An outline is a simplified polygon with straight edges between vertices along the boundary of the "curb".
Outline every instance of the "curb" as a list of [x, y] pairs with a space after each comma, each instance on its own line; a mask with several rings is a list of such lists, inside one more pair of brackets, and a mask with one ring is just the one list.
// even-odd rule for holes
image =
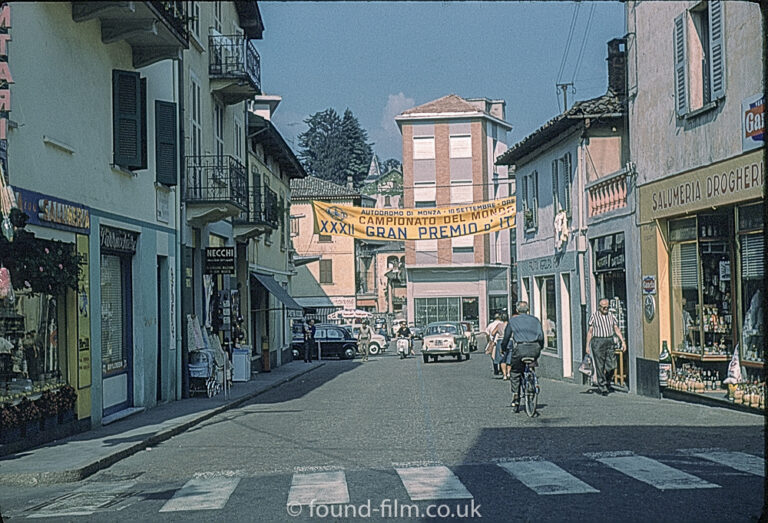
[[76, 469], [51, 472], [43, 472], [0, 475], [0, 485], [17, 486], [35, 486], [53, 484], [77, 482], [130, 456], [143, 450], [149, 446], [154, 446], [183, 432], [198, 424], [226, 411], [237, 407], [251, 399], [322, 367], [326, 363], [318, 362], [319, 364], [277, 381], [259, 390], [249, 393], [244, 396], [225, 404], [203, 412], [198, 416], [188, 421], [156, 433], [137, 443]]

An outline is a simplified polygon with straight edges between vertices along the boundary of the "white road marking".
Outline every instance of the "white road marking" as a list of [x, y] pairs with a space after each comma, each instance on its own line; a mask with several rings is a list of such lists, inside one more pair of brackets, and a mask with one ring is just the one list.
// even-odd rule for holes
[[467, 490], [456, 475], [448, 468], [444, 466], [428, 466], [424, 467], [415, 467], [395, 468], [402, 481], [412, 501], [444, 499], [469, 499], [473, 498], [472, 494]]
[[159, 512], [214, 510], [223, 508], [240, 481], [240, 477], [222, 477], [204, 478], [200, 477], [190, 480], [168, 500]]
[[600, 492], [553, 463], [548, 461], [533, 460], [508, 462], [499, 462], [498, 466], [540, 495], [571, 494], [594, 493]]
[[596, 458], [598, 461], [620, 472], [640, 481], [648, 484], [660, 490], [692, 489], [709, 488], [720, 488], [720, 486], [706, 481], [694, 476], [647, 457], [634, 455], [628, 456]]
[[707, 450], [709, 451], [692, 452], [691, 455], [729, 467], [739, 471], [763, 477], [765, 477], [765, 459], [745, 453], [734, 451], [723, 451]]
[[290, 506], [297, 505], [323, 505], [345, 503], [350, 501], [345, 474], [343, 470], [309, 473], [294, 473], [286, 505]]

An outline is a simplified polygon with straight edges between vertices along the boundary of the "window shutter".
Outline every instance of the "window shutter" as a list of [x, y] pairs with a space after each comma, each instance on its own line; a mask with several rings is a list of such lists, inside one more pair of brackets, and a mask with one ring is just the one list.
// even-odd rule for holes
[[141, 154], [139, 164], [133, 168], [140, 170], [145, 170], [148, 166], [148, 158], [147, 149], [148, 145], [147, 134], [148, 134], [147, 127], [147, 78], [140, 78], [140, 118], [141, 122], [140, 129]]
[[719, 99], [725, 97], [725, 59], [724, 48], [723, 19], [723, 2], [719, 0], [710, 0], [708, 12], [709, 17], [710, 65], [711, 93], [712, 99]]
[[525, 176], [522, 178], [521, 197], [523, 211], [524, 210], [529, 208], [529, 192], [528, 188], [529, 184], [529, 176]]
[[763, 234], [757, 235], [741, 236], [741, 246], [742, 278], [747, 279], [760, 279], [764, 278], [765, 256]]
[[157, 182], [169, 186], [177, 186], [178, 174], [177, 136], [176, 113], [176, 103], [161, 101], [155, 101], [155, 144], [156, 178]]
[[538, 171], [534, 171], [533, 176], [533, 208], [534, 226], [538, 226], [538, 190], [539, 186], [538, 181]]
[[567, 153], [564, 157], [563, 179], [564, 189], [563, 207], [569, 218], [571, 215], [571, 178], [572, 172], [571, 153]]
[[687, 13], [683, 13], [675, 18], [674, 27], [674, 47], [675, 83], [675, 91], [676, 109], [678, 116], [683, 116], [688, 112], [687, 103], [687, 85], [686, 34], [685, 25]]
[[559, 201], [558, 193], [559, 189], [558, 184], [558, 160], [556, 159], [552, 161], [552, 182], [553, 204], [553, 212], [557, 213], [562, 204]]
[[142, 162], [141, 155], [142, 151], [141, 134], [142, 129], [141, 106], [141, 89], [140, 74], [128, 71], [113, 70], [113, 162], [117, 165], [129, 168], [138, 168]]

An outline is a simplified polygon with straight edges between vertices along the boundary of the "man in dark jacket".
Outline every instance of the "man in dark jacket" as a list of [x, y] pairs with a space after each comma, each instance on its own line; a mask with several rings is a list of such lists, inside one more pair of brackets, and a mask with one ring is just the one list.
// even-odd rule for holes
[[507, 323], [501, 345], [506, 351], [505, 360], [510, 370], [510, 381], [513, 398], [511, 406], [517, 408], [520, 400], [519, 395], [520, 382], [525, 366], [517, 347], [522, 344], [537, 345], [537, 355], [542, 350], [544, 342], [544, 336], [541, 323], [537, 318], [529, 314], [529, 306], [527, 302], [521, 301], [516, 304], [517, 313], [512, 316]]
[[312, 361], [312, 353], [315, 349], [316, 345], [315, 340], [315, 327], [313, 319], [309, 319], [305, 325], [304, 330], [304, 362], [311, 363]]

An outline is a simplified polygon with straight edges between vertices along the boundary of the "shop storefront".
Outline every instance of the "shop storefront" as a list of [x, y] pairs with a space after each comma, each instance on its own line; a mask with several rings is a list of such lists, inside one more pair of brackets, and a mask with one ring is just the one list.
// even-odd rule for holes
[[[592, 264], [596, 295], [596, 299], [607, 298], [610, 303], [610, 309], [617, 319], [625, 340], [629, 340], [627, 329], [627, 303], [625, 234], [621, 231], [617, 233], [601, 236], [592, 240], [592, 249], [593, 257]], [[629, 387], [627, 353], [617, 349], [616, 354], [618, 364], [614, 382], [619, 385]]]
[[[756, 151], [741, 156], [641, 187], [642, 272], [659, 292], [645, 295], [644, 350], [646, 359], [656, 359], [665, 345], [671, 354], [674, 365], [663, 392], [666, 396], [694, 395], [704, 399], [760, 409], [764, 401], [764, 363], [765, 329], [763, 318], [765, 263], [764, 240], [764, 167], [762, 151]], [[730, 375], [734, 382], [729, 388], [722, 382]]]
[[[90, 358], [90, 330], [87, 323], [81, 325], [78, 307], [89, 302], [87, 235], [91, 232], [89, 210], [81, 205], [23, 189], [15, 189], [15, 197], [18, 207], [11, 215], [12, 225], [0, 239], [0, 411], [0, 435], [3, 443], [12, 443], [13, 437], [31, 439], [38, 443], [74, 432], [74, 420], [89, 418]], [[87, 365], [86, 374], [78, 372], [81, 365]]]

